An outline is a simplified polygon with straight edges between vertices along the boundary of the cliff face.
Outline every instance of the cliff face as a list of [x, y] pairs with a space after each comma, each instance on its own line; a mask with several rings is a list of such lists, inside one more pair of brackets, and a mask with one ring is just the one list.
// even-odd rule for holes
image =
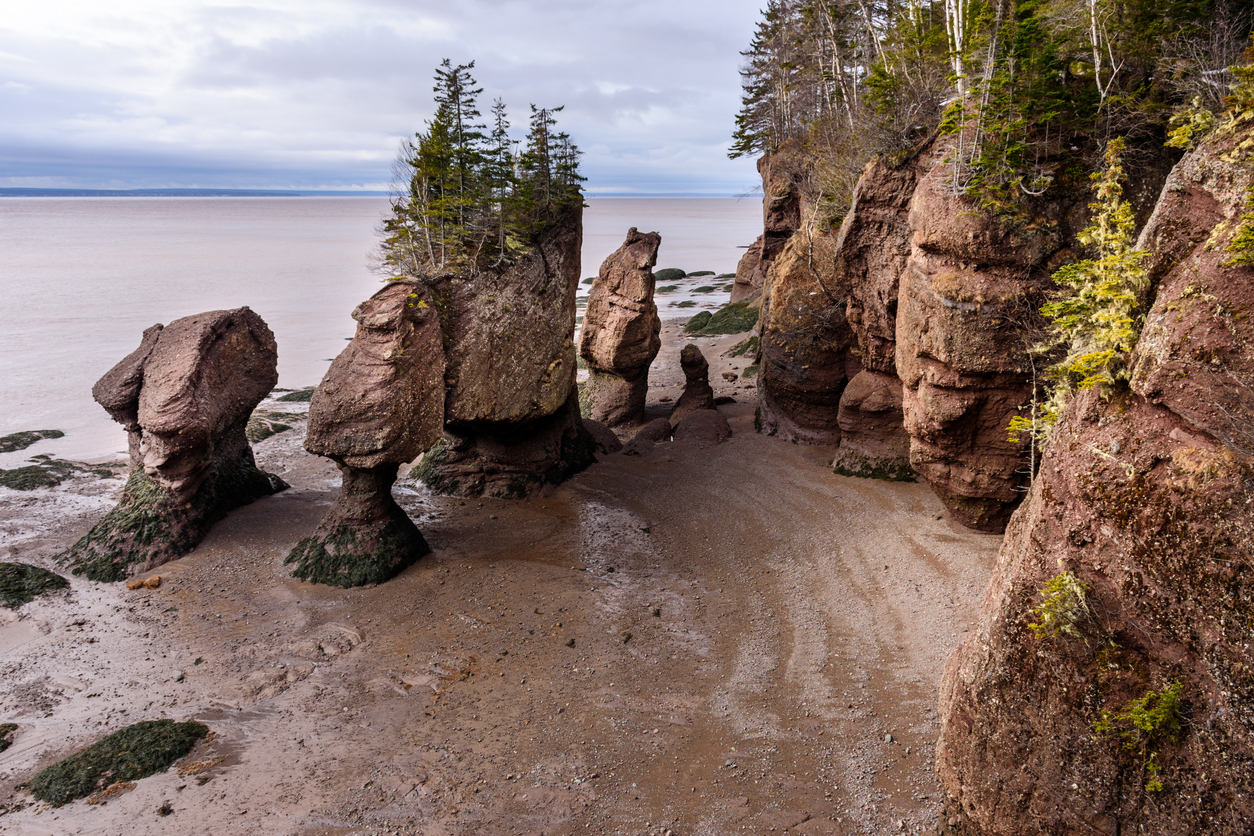
[[1211, 138], [1177, 165], [1139, 242], [1149, 253], [1154, 302], [1134, 353], [1131, 390], [1104, 400], [1093, 390], [1075, 399], [1055, 429], [1027, 502], [1012, 519], [984, 605], [984, 621], [948, 662], [942, 689], [938, 771], [950, 795], [946, 824], [953, 832], [979, 834], [1055, 833], [1247, 834], [1254, 815], [1254, 621], [1254, 295], [1254, 270], [1230, 260], [1245, 201], [1254, 183], [1254, 128], [1249, 119]]
[[979, 530], [1001, 531], [1020, 497], [1025, 476], [1022, 446], [1007, 441], [1007, 424], [1031, 395], [1031, 338], [1022, 336], [1026, 322], [1033, 318], [1050, 283], [1048, 261], [1063, 245], [1063, 205], [1039, 205], [1031, 219], [1004, 220], [979, 209], [969, 200], [954, 193], [945, 145], [938, 146], [931, 169], [921, 177], [910, 206], [911, 249], [900, 284], [895, 359], [903, 390], [904, 426], [910, 437], [910, 462], [960, 523]]
[[840, 440], [839, 409], [841, 396], [849, 379], [860, 369], [853, 351], [855, 339], [845, 315], [847, 292], [835, 270], [835, 238], [831, 235], [798, 233], [792, 237], [771, 268], [763, 298], [759, 327], [759, 423], [761, 432], [804, 443], [835, 444]]
[[799, 139], [794, 138], [787, 141], [774, 152], [759, 159], [757, 167], [763, 183], [763, 233], [749, 248], [739, 262], [730, 302], [737, 302], [761, 291], [766, 283], [770, 268], [792, 235], [801, 225], [806, 209], [801, 187], [809, 164]]

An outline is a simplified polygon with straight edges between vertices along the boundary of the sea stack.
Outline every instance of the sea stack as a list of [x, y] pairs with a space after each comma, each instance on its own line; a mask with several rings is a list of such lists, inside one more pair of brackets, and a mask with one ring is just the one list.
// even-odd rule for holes
[[305, 446], [308, 451], [334, 459], [344, 475], [339, 496], [314, 533], [299, 542], [284, 562], [295, 565], [293, 575], [304, 580], [347, 588], [389, 580], [430, 550], [421, 533], [390, 494], [400, 464], [412, 461], [439, 441], [443, 424], [445, 359], [438, 313], [426, 288], [414, 278], [393, 281], [353, 311], [357, 326], [355, 337], [334, 362], [312, 397]]
[[689, 343], [681, 350], [680, 361], [685, 378], [685, 387], [670, 416], [671, 425], [676, 425], [687, 415], [698, 410], [715, 410], [715, 406], [713, 390], [708, 380], [709, 364], [697, 345]]
[[588, 366], [589, 376], [584, 394], [590, 408], [590, 417], [611, 427], [634, 427], [644, 423], [649, 367], [659, 352], [661, 324], [654, 298], [655, 280], [653, 271], [661, 238], [657, 232], [641, 233], [634, 227], [629, 230], [624, 244], [604, 261], [590, 293], [580, 340], [580, 355]]
[[243, 308], [197, 314], [145, 330], [140, 346], [104, 375], [93, 387], [93, 396], [128, 432], [132, 469], [120, 503], [59, 559], [72, 565], [74, 573], [99, 581], [117, 581], [185, 555], [199, 543], [211, 526], [231, 510], [288, 487], [281, 479], [258, 469], [244, 431], [252, 411], [277, 383], [277, 347], [272, 332], [256, 312]]
[[417, 474], [428, 487], [441, 493], [519, 498], [549, 489], [593, 463], [595, 443], [582, 425], [576, 388], [575, 297], [580, 276], [580, 250], [582, 239], [582, 205], [563, 208], [528, 250], [500, 266], [470, 272], [433, 275], [429, 285], [440, 316], [446, 350], [444, 439], [425, 455]]

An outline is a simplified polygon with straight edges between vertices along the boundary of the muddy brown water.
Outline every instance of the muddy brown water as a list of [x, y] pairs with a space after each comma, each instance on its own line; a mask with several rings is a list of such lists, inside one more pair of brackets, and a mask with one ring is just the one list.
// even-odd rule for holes
[[[300, 427], [257, 445], [258, 459], [294, 486], [230, 515], [193, 554], [160, 569], [161, 587], [136, 592], [74, 580], [71, 590], [28, 605], [0, 626], [0, 719], [20, 724], [14, 746], [0, 758], [0, 834], [604, 834], [924, 833], [936, 819], [941, 795], [931, 768], [937, 731], [936, 690], [945, 656], [972, 624], [1000, 539], [956, 530], [925, 486], [850, 479], [829, 472], [830, 449], [797, 446], [753, 433], [753, 402], [718, 373], [735, 365], [711, 342], [712, 380], [739, 400], [722, 408], [735, 430], [731, 440], [712, 449], [667, 442], [640, 456], [611, 455], [549, 496], [521, 501], [451, 499], [403, 485], [396, 493], [435, 551], [387, 585], [348, 591], [304, 584], [287, 576], [282, 557], [316, 524], [335, 493], [336, 469], [300, 450]], [[16, 787], [38, 768], [129, 722], [160, 716], [204, 721], [215, 735], [177, 766], [99, 804], [40, 805]], [[0, 495], [0, 557], [43, 564], [95, 520], [121, 484], [75, 483], [39, 496]], [[670, 334], [651, 397], [677, 397], [677, 340]]]

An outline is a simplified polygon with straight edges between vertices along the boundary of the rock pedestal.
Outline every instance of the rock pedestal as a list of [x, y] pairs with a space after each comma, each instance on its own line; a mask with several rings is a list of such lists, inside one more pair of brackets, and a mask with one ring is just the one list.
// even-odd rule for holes
[[132, 470], [120, 503], [61, 557], [77, 573], [98, 581], [121, 580], [187, 554], [199, 543], [212, 525], [234, 509], [287, 487], [279, 478], [258, 469], [244, 431], [251, 412], [277, 383], [277, 350], [272, 332], [257, 314], [246, 307], [198, 314], [145, 330], [140, 347], [104, 375], [93, 387], [93, 396], [128, 432]]
[[531, 250], [507, 264], [471, 275], [440, 275], [430, 280], [434, 303], [440, 311], [446, 352], [444, 440], [425, 456], [417, 474], [431, 489], [450, 494], [520, 497], [547, 490], [595, 461], [593, 442], [581, 423], [576, 389], [575, 298], [581, 273], [582, 209], [578, 206], [566, 210], [540, 237]]
[[394, 280], [352, 312], [358, 324], [355, 337], [334, 362], [312, 397], [305, 446], [308, 451], [334, 459], [343, 474], [340, 494], [314, 533], [298, 543], [284, 562], [294, 565], [293, 576], [314, 582], [348, 587], [387, 581], [430, 550], [417, 528], [392, 497], [391, 490], [400, 464], [410, 461], [439, 441], [443, 422], [445, 361], [439, 317], [426, 288], [415, 279]]
[[687, 344], [681, 351], [680, 361], [682, 370], [685, 376], [685, 387], [670, 415], [671, 425], [676, 425], [687, 415], [695, 411], [715, 409], [714, 394], [708, 378], [709, 364], [696, 344]]
[[628, 427], [643, 424], [649, 367], [659, 351], [661, 325], [654, 299], [655, 279], [652, 272], [661, 238], [657, 233], [641, 233], [631, 228], [622, 246], [605, 260], [590, 292], [580, 339], [580, 354], [590, 371], [583, 395], [590, 407], [590, 417], [611, 427]]

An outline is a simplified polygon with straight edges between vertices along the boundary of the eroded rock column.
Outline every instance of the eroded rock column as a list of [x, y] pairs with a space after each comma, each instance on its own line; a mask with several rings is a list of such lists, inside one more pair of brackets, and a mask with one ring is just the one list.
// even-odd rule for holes
[[310, 452], [334, 459], [342, 471], [342, 485], [336, 500], [313, 534], [301, 540], [287, 557], [295, 578], [347, 588], [389, 580], [430, 550], [419, 530], [391, 496], [399, 465], [411, 461], [439, 441], [443, 424], [445, 359], [438, 314], [425, 287], [414, 279], [394, 280], [352, 312], [358, 324], [355, 337], [333, 362], [311, 401], [305, 447]]
[[257, 468], [244, 431], [252, 411], [277, 383], [277, 349], [272, 332], [257, 314], [245, 307], [194, 315], [145, 330], [140, 346], [101, 378], [93, 388], [93, 396], [128, 432], [132, 469], [120, 503], [59, 559], [94, 581], [117, 581], [185, 555], [197, 546], [212, 525], [234, 509], [288, 487], [282, 480]]
[[591, 409], [590, 417], [611, 427], [627, 427], [643, 424], [649, 367], [660, 349], [660, 320], [654, 300], [655, 279], [652, 273], [661, 239], [657, 232], [641, 233], [634, 227], [629, 230], [624, 244], [603, 263], [590, 292], [580, 339], [580, 354], [590, 370], [584, 394]]

